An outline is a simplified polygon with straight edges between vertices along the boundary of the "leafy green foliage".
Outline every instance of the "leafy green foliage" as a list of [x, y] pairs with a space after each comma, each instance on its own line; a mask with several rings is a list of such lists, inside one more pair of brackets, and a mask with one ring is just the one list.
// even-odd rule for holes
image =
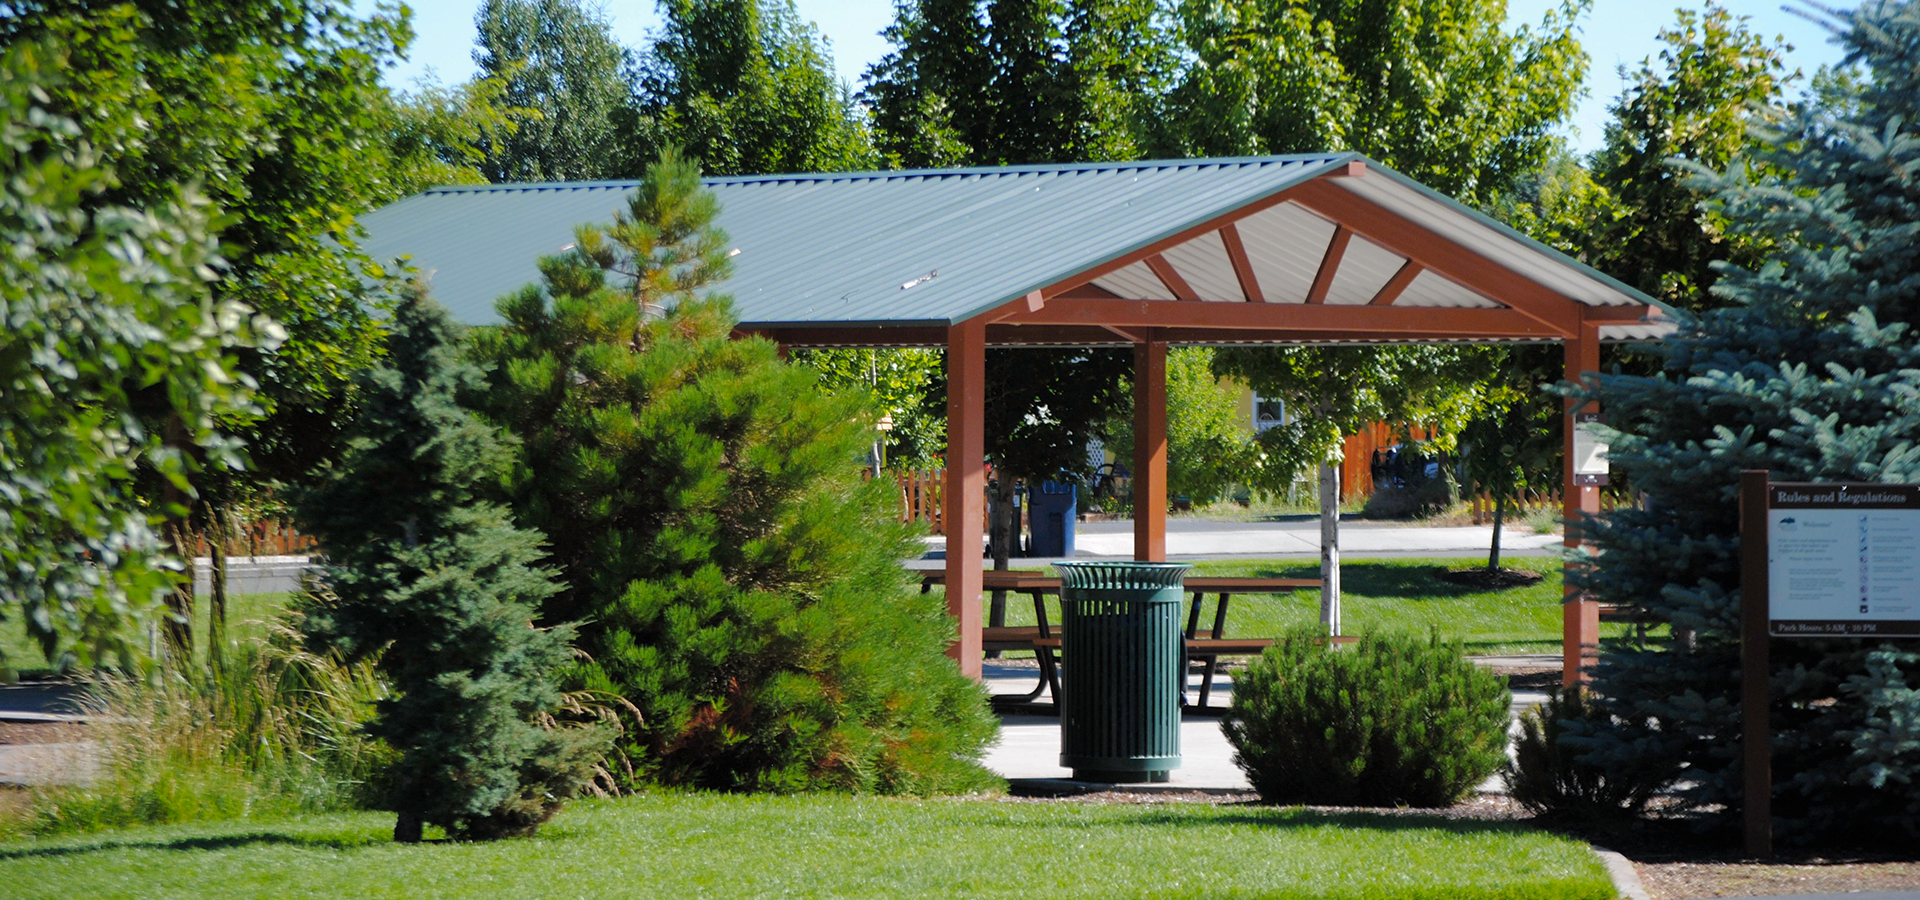
[[[378, 74], [410, 35], [402, 19], [386, 11], [361, 20], [332, 0], [147, 2], [103, 7], [83, 0], [39, 0], [13, 4], [0, 22], [0, 46], [44, 38], [65, 47], [64, 79], [49, 89], [50, 107], [75, 120], [86, 137], [113, 163], [118, 183], [90, 203], [141, 208], [164, 205], [179, 184], [197, 184], [223, 216], [216, 229], [226, 263], [212, 289], [218, 300], [240, 302], [280, 324], [287, 338], [276, 347], [238, 353], [239, 370], [257, 383], [261, 416], [229, 415], [223, 427], [246, 442], [252, 474], [242, 476], [227, 466], [207, 466], [193, 484], [205, 504], [248, 493], [261, 482], [296, 481], [333, 451], [336, 432], [351, 406], [350, 381], [377, 356], [379, 333], [375, 319], [384, 288], [355, 249], [352, 216], [391, 196], [385, 125], [386, 98]], [[168, 415], [159, 410], [146, 427], [164, 433]], [[198, 453], [189, 436], [174, 435], [174, 446]]]
[[1452, 435], [1484, 404], [1491, 389], [1489, 379], [1499, 358], [1497, 351], [1428, 346], [1405, 346], [1382, 348], [1356, 347], [1274, 348], [1232, 347], [1217, 350], [1211, 363], [1214, 373], [1246, 382], [1261, 397], [1285, 401], [1291, 420], [1263, 431], [1258, 439], [1261, 456], [1250, 480], [1269, 490], [1283, 489], [1299, 471], [1338, 457], [1343, 438], [1375, 422], [1430, 425], [1441, 438], [1435, 447], [1448, 450], [1445, 436]]
[[1692, 309], [1711, 303], [1715, 261], [1728, 260], [1745, 267], [1759, 264], [1767, 242], [1753, 233], [1729, 233], [1725, 219], [1699, 206], [1706, 197], [1670, 162], [1676, 158], [1722, 170], [1753, 145], [1748, 129], [1758, 123], [1753, 110], [1779, 99], [1782, 89], [1798, 73], [1786, 74], [1781, 55], [1786, 48], [1777, 37], [1772, 43], [1751, 31], [1725, 8], [1709, 2], [1702, 13], [1681, 9], [1676, 24], [1661, 31], [1660, 72], [1646, 59], [1631, 76], [1631, 84], [1614, 103], [1604, 146], [1593, 158], [1593, 179], [1608, 190], [1616, 214], [1597, 221], [1585, 240], [1589, 262], [1651, 296]]
[[726, 274], [725, 236], [711, 226], [718, 207], [691, 165], [669, 155], [656, 165], [612, 225], [579, 229], [573, 254], [543, 260], [544, 289], [530, 286], [500, 302], [506, 325], [488, 336], [483, 355], [494, 363], [491, 409], [522, 441], [513, 487], [521, 520], [548, 533], [567, 586], [546, 604], [547, 621], [583, 621], [581, 684], [625, 696], [643, 713], [629, 750], [644, 777], [666, 783], [732, 790], [832, 789], [921, 793], [970, 789], [992, 781], [974, 760], [995, 729], [979, 688], [942, 655], [953, 626], [936, 604], [912, 591], [898, 561], [920, 551], [909, 529], [895, 520], [890, 487], [859, 477], [874, 414], [822, 390], [810, 369], [784, 364], [764, 339], [734, 339], [729, 300], [695, 295]]
[[[752, 174], [859, 170], [878, 167], [862, 113], [834, 77], [830, 54], [815, 28], [800, 18], [790, 0], [670, 0], [662, 5], [663, 30], [648, 56], [642, 84], [643, 110], [657, 128], [657, 139], [682, 148], [712, 174]], [[657, 150], [648, 146], [637, 159], [651, 159]]]
[[510, 135], [490, 146], [480, 169], [489, 182], [528, 182], [602, 179], [624, 175], [621, 131], [634, 128], [633, 87], [627, 70], [632, 62], [630, 52], [615, 40], [607, 14], [578, 0], [487, 0], [476, 15], [478, 49], [473, 54], [482, 77], [502, 82], [501, 102], [531, 112]]
[[533, 113], [529, 110], [505, 106], [506, 81], [497, 77], [480, 77], [453, 88], [429, 82], [418, 85], [413, 92], [388, 94], [387, 107], [390, 154], [394, 157], [390, 199], [401, 199], [433, 186], [488, 183], [484, 170], [489, 157], [507, 152], [503, 145]]
[[1569, 724], [1588, 733], [1610, 729], [1613, 721], [1583, 690], [1564, 691], [1555, 687], [1545, 702], [1520, 716], [1522, 732], [1515, 742], [1513, 758], [1503, 763], [1502, 772], [1512, 798], [1534, 813], [1578, 820], [1611, 819], [1638, 814], [1680, 774], [1672, 760], [1657, 755], [1644, 758], [1639, 770], [1610, 772], [1579, 758], [1578, 750], [1561, 742]]
[[[0, 183], [0, 225], [13, 249], [0, 259], [0, 479], [0, 621], [26, 631], [55, 665], [113, 662], [131, 668], [144, 656], [139, 631], [156, 609], [159, 595], [178, 579], [176, 563], [166, 559], [135, 489], [140, 470], [184, 486], [197, 461], [162, 445], [143, 420], [165, 415], [218, 466], [235, 463], [234, 447], [218, 428], [219, 418], [248, 412], [249, 383], [237, 373], [236, 352], [244, 346], [272, 347], [280, 333], [229, 296], [215, 297], [208, 286], [219, 263], [205, 198], [190, 189], [155, 190], [142, 210], [109, 201], [118, 181], [103, 156], [138, 135], [96, 127], [91, 133], [53, 108], [52, 94], [70, 87], [65, 59], [50, 42], [19, 41], [0, 55]], [[93, 114], [129, 127], [111, 108]], [[0, 671], [17, 664], [0, 653]]]
[[869, 70], [865, 95], [873, 109], [878, 147], [899, 164], [910, 167], [1001, 164], [1139, 158], [1159, 143], [1161, 100], [1177, 66], [1171, 31], [1158, 22], [1159, 5], [1143, 0], [924, 0], [899, 5], [895, 23], [885, 32], [896, 49]]
[[1319, 633], [1301, 630], [1283, 636], [1236, 679], [1232, 700], [1221, 726], [1235, 749], [1235, 760], [1267, 802], [1333, 805], [1448, 806], [1497, 770], [1505, 757], [1509, 696], [1502, 678], [1480, 670], [1463, 656], [1460, 646], [1388, 633], [1369, 633], [1350, 649], [1329, 645]]
[[1195, 156], [1355, 150], [1379, 160], [1441, 192], [1470, 202], [1490, 200], [1522, 173], [1537, 169], [1552, 146], [1551, 129], [1564, 119], [1586, 73], [1586, 59], [1575, 36], [1574, 19], [1587, 4], [1570, 1], [1535, 28], [1505, 32], [1506, 4], [1497, 0], [1422, 0], [1356, 3], [1345, 0], [1187, 0], [1178, 6], [1184, 38], [1194, 58], [1172, 100], [1184, 147]]
[[818, 371], [821, 386], [837, 396], [850, 391], [856, 396], [869, 395], [878, 412], [892, 417], [893, 429], [884, 436], [888, 466], [899, 468], [936, 468], [946, 451], [945, 410], [929, 389], [943, 377], [943, 361], [941, 351], [919, 348], [899, 349], [826, 349], [798, 350], [793, 359]]
[[[1599, 600], [1640, 607], [1674, 628], [1675, 637], [1604, 653], [1593, 682], [1601, 707], [1618, 723], [1612, 729], [1569, 732], [1565, 739], [1610, 775], [1659, 758], [1686, 767], [1679, 796], [1725, 827], [1738, 821], [1742, 793], [1740, 767], [1738, 479], [1742, 469], [1766, 469], [1786, 481], [1920, 482], [1920, 349], [1912, 331], [1920, 321], [1920, 261], [1911, 250], [1920, 226], [1920, 200], [1911, 175], [1920, 147], [1920, 6], [1874, 2], [1844, 16], [1843, 40], [1868, 71], [1843, 120], [1812, 106], [1778, 118], [1763, 147], [1719, 173], [1696, 169], [1693, 187], [1714, 197], [1708, 212], [1726, 218], [1732, 231], [1773, 243], [1770, 260], [1757, 270], [1722, 266], [1714, 291], [1730, 305], [1688, 318], [1681, 333], [1652, 349], [1663, 369], [1653, 376], [1605, 375], [1593, 392], [1617, 419], [1609, 460], [1648, 496], [1640, 506], [1617, 508], [1588, 525], [1600, 553], [1579, 579]], [[1776, 831], [1783, 839], [1852, 841], [1920, 831], [1920, 805], [1907, 787], [1920, 771], [1920, 742], [1913, 739], [1920, 657], [1910, 644], [1807, 638], [1773, 643], [1772, 716]]]
[[1563, 399], [1545, 388], [1556, 384], [1563, 370], [1560, 348], [1550, 346], [1512, 347], [1501, 352], [1498, 366], [1481, 388], [1486, 391], [1486, 403], [1458, 434], [1471, 493], [1489, 495], [1495, 502], [1495, 528], [1487, 568], [1500, 568], [1500, 543], [1507, 510], [1530, 491], [1554, 491], [1560, 486], [1563, 475], [1564, 432], [1566, 416]]
[[545, 722], [562, 702], [556, 674], [569, 659], [570, 627], [532, 628], [538, 604], [559, 589], [550, 572], [538, 568], [540, 535], [514, 527], [504, 508], [485, 499], [509, 462], [508, 449], [474, 413], [458, 405], [458, 394], [481, 388], [481, 371], [460, 357], [459, 335], [444, 311], [415, 291], [395, 312], [386, 363], [366, 374], [362, 409], [344, 457], [297, 504], [301, 527], [321, 542], [325, 591], [308, 609], [303, 629], [313, 643], [353, 660], [372, 659], [394, 687], [367, 730], [400, 751], [378, 804], [399, 813], [396, 839], [418, 841], [420, 822], [440, 825], [455, 837], [487, 839], [532, 833], [585, 783], [606, 745], [606, 736], [592, 727], [547, 727]]
[[[1253, 452], [1245, 420], [1238, 405], [1239, 397], [1231, 382], [1224, 384], [1213, 374], [1211, 364], [1215, 351], [1209, 348], [1177, 348], [1169, 350], [1167, 366], [1167, 485], [1170, 496], [1185, 496], [1203, 504], [1224, 495], [1230, 488], [1245, 481]], [[1132, 419], [1123, 411], [1107, 423], [1107, 447], [1121, 460], [1132, 459]]]

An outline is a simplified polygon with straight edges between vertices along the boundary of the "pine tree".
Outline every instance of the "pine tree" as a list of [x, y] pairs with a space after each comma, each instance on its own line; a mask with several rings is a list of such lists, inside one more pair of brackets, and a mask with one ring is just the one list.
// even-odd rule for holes
[[937, 604], [913, 591], [899, 561], [920, 550], [908, 527], [896, 521], [888, 486], [860, 478], [875, 413], [820, 390], [812, 370], [780, 361], [773, 344], [758, 338], [734, 339], [730, 300], [702, 293], [728, 273], [727, 240], [712, 224], [719, 208], [692, 166], [668, 154], [651, 170], [613, 225], [578, 229], [573, 253], [543, 260], [544, 285], [527, 287], [499, 303], [506, 324], [489, 338], [482, 354], [495, 362], [490, 406], [523, 441], [513, 487], [522, 520], [548, 533], [567, 585], [545, 605], [547, 621], [583, 621], [581, 684], [622, 695], [640, 709], [644, 723], [626, 748], [642, 776], [664, 783], [728, 790], [830, 789], [921, 793], [972, 788], [991, 780], [975, 759], [996, 728], [980, 690], [942, 654], [953, 627]]
[[[1594, 688], [1616, 727], [1568, 738], [1593, 761], [1624, 777], [1651, 758], [1685, 764], [1677, 795], [1725, 827], [1737, 822], [1742, 799], [1740, 765], [1738, 476], [1742, 469], [1767, 468], [1778, 481], [1920, 482], [1920, 258], [1912, 251], [1920, 231], [1920, 193], [1913, 176], [1920, 148], [1920, 4], [1867, 2], [1841, 19], [1850, 56], [1870, 70], [1862, 94], [1837, 116], [1814, 108], [1781, 118], [1750, 166], [1738, 160], [1722, 174], [1696, 169], [1696, 185], [1714, 196], [1709, 212], [1726, 217], [1736, 231], [1775, 242], [1772, 259], [1757, 270], [1722, 266], [1714, 290], [1729, 306], [1687, 320], [1681, 333], [1656, 349], [1665, 369], [1652, 377], [1603, 376], [1594, 392], [1622, 430], [1612, 443], [1611, 462], [1647, 495], [1647, 503], [1613, 511], [1592, 524], [1599, 559], [1578, 580], [1600, 600], [1644, 607], [1674, 630], [1647, 647], [1610, 647], [1595, 673]], [[1786, 840], [1851, 840], [1920, 834], [1920, 654], [1912, 643], [1796, 638], [1773, 641], [1773, 771], [1777, 830]], [[1772, 168], [1779, 181], [1757, 181], [1748, 173]]]
[[503, 507], [484, 498], [502, 477], [510, 452], [490, 427], [458, 403], [458, 394], [480, 388], [481, 372], [461, 359], [459, 334], [445, 312], [416, 290], [396, 309], [385, 363], [363, 378], [364, 400], [346, 455], [296, 504], [302, 528], [321, 542], [325, 590], [308, 609], [302, 626], [311, 643], [351, 659], [375, 656], [395, 695], [381, 702], [369, 731], [400, 751], [380, 803], [398, 813], [395, 840], [418, 841], [423, 822], [441, 826], [457, 838], [487, 839], [532, 833], [584, 784], [607, 744], [597, 727], [542, 727], [562, 701], [556, 674], [569, 658], [570, 627], [532, 628], [536, 605], [558, 589], [550, 572], [535, 565], [542, 555], [538, 533], [514, 527]]

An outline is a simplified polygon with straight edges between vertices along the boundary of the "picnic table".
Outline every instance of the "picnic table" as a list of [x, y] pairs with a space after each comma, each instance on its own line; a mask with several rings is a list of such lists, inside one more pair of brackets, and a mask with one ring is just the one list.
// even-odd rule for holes
[[[1198, 663], [1204, 666], [1197, 708], [1207, 708], [1220, 656], [1256, 656], [1273, 643], [1271, 638], [1225, 638], [1226, 622], [1232, 596], [1246, 594], [1278, 594], [1300, 589], [1318, 589], [1322, 583], [1317, 579], [1279, 578], [1243, 576], [1191, 576], [1183, 579], [1183, 589], [1192, 595], [1184, 634], [1186, 660], [1189, 664]], [[982, 647], [988, 650], [1028, 650], [1034, 652], [1041, 671], [1039, 682], [1028, 694], [996, 696], [1001, 702], [1029, 702], [1050, 691], [1056, 702], [1059, 696], [1058, 660], [1055, 654], [1061, 646], [1057, 629], [1049, 624], [1044, 597], [1060, 594], [1061, 578], [1032, 570], [983, 571], [983, 589], [1027, 594], [1034, 603], [1036, 626], [990, 626], [983, 628]], [[945, 584], [945, 570], [922, 571], [922, 593]], [[1211, 626], [1204, 634], [1200, 629], [1204, 601], [1209, 594], [1216, 598]]]

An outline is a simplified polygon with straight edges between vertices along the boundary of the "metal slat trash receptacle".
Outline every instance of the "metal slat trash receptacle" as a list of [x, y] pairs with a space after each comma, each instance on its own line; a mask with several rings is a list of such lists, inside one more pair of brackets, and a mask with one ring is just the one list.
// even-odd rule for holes
[[1061, 766], [1072, 769], [1074, 779], [1118, 783], [1165, 782], [1181, 764], [1179, 696], [1183, 678], [1182, 584], [1187, 564], [1131, 562], [1070, 562], [1055, 564], [1062, 578]]

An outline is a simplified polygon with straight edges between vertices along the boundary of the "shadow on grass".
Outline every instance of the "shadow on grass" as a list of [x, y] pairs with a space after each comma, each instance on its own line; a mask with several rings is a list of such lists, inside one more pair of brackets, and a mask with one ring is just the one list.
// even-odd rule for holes
[[981, 825], [1029, 830], [1060, 829], [1093, 829], [1140, 825], [1185, 827], [1191, 829], [1240, 826], [1295, 830], [1330, 828], [1392, 832], [1437, 831], [1463, 836], [1525, 834], [1534, 833], [1538, 830], [1521, 821], [1457, 818], [1417, 812], [1375, 812], [1359, 811], [1321, 812], [1295, 806], [1273, 805], [1258, 801], [1226, 807], [1231, 812], [1220, 812], [1218, 807], [1201, 807], [1186, 811], [1157, 808], [1137, 808], [1116, 818], [1097, 817], [1040, 823], [987, 812]]
[[339, 833], [323, 834], [305, 834], [265, 831], [238, 834], [184, 837], [166, 840], [113, 835], [102, 835], [82, 843], [55, 846], [0, 848], [0, 861], [32, 858], [59, 857], [126, 850], [200, 851], [223, 850], [265, 845], [282, 845], [321, 850], [350, 850], [393, 843], [389, 836], [371, 834], [346, 836]]
[[[1398, 565], [1390, 563], [1343, 563], [1341, 567], [1341, 585], [1343, 593], [1365, 596], [1408, 600], [1451, 599], [1529, 590], [1539, 590], [1544, 582], [1519, 588], [1489, 589], [1452, 583], [1439, 578], [1448, 569], [1435, 565]], [[1320, 574], [1317, 562], [1298, 565], [1260, 567], [1251, 574], [1257, 577], [1316, 578]], [[1557, 589], [1557, 585], [1547, 587]]]

